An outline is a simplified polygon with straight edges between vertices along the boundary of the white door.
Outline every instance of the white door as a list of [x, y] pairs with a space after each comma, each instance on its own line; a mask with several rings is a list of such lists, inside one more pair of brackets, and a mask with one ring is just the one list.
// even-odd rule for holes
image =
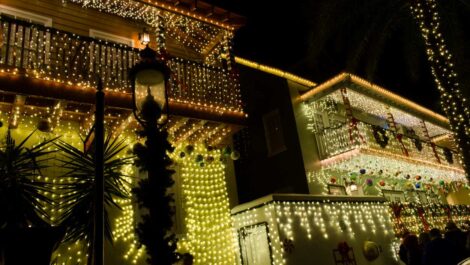
[[271, 256], [271, 251], [269, 243], [268, 232], [268, 228], [266, 223], [256, 225], [242, 228], [239, 231], [239, 236], [242, 259], [242, 265], [272, 265]]

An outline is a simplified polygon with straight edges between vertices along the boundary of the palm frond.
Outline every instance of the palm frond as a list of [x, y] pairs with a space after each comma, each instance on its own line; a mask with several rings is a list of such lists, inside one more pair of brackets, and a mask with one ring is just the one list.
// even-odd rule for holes
[[[59, 186], [61, 197], [64, 202], [60, 207], [63, 213], [61, 221], [61, 224], [67, 227], [66, 241], [73, 241], [87, 239], [91, 239], [93, 228], [93, 211], [95, 203], [94, 199], [95, 183], [95, 154], [92, 152], [85, 152], [63, 141], [59, 141], [54, 145], [62, 152], [62, 157], [57, 159], [62, 165], [60, 166], [67, 171], [59, 177], [65, 180]], [[127, 165], [132, 164], [132, 157], [117, 157], [126, 147], [124, 141], [109, 135], [105, 138], [104, 147], [104, 180], [105, 226], [105, 234], [107, 239], [111, 241], [112, 237], [108, 212], [112, 208], [119, 209], [119, 207], [115, 202], [115, 198], [129, 198], [125, 188], [127, 183], [122, 172], [122, 168]]]
[[17, 145], [8, 129], [6, 136], [5, 143], [0, 149], [0, 208], [2, 211], [0, 218], [0, 227], [10, 226], [25, 227], [29, 225], [38, 226], [47, 225], [47, 221], [50, 217], [44, 207], [53, 205], [53, 200], [44, 194], [54, 192], [50, 183], [41, 180], [36, 177], [42, 176], [41, 170], [48, 168], [49, 155], [55, 152], [47, 150], [57, 138], [46, 140], [32, 147], [26, 147], [26, 144], [35, 132], [34, 130]]

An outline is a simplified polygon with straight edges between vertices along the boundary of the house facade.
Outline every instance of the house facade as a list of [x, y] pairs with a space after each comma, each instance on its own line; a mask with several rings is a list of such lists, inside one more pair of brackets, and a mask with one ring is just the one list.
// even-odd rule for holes
[[[237, 181], [248, 181], [239, 179], [238, 171], [249, 173], [271, 170], [267, 168], [249, 169], [249, 161], [255, 165], [268, 165], [275, 168], [276, 156], [284, 156], [284, 180], [291, 183], [291, 190], [283, 191], [277, 184], [267, 181], [263, 189], [266, 193], [256, 193], [241, 185], [237, 186], [243, 203], [232, 210], [240, 247], [241, 264], [301, 264], [307, 260], [321, 264], [398, 264], [398, 252], [399, 238], [406, 231], [418, 233], [434, 228], [444, 229], [446, 222], [453, 221], [462, 226], [469, 218], [469, 193], [466, 175], [460, 164], [447, 118], [353, 74], [343, 73], [321, 84], [315, 84], [292, 78], [286, 75], [277, 77], [274, 84], [261, 96], [275, 102], [259, 112], [259, 130], [248, 128], [247, 136], [236, 135], [239, 139], [256, 139], [264, 129], [266, 138], [263, 144], [266, 148], [263, 160], [253, 161], [257, 156], [249, 151], [247, 160], [235, 161], [246, 165], [243, 169], [237, 168]], [[259, 80], [273, 78], [246, 68], [241, 73], [243, 84], [243, 76], [261, 76]], [[277, 146], [283, 146], [274, 155], [269, 150]], [[259, 197], [245, 200], [244, 193]], [[287, 138], [294, 131], [297, 141]], [[277, 115], [277, 121], [264, 122], [271, 119], [272, 115]], [[285, 97], [271, 97], [276, 93]], [[238, 144], [244, 147], [243, 140]]]
[[[179, 240], [178, 248], [181, 253], [189, 252], [194, 256], [194, 264], [234, 264], [238, 256], [231, 226], [230, 207], [237, 203], [233, 170], [231, 155], [235, 160], [238, 154], [231, 149], [231, 135], [244, 125], [247, 116], [243, 108], [237, 72], [233, 69], [232, 40], [234, 33], [243, 23], [243, 17], [201, 1], [164, 1], [64, 0], [0, 0], [0, 44], [1, 138], [10, 130], [17, 142], [36, 131], [27, 144], [31, 146], [43, 140], [56, 137], [80, 149], [84, 146], [83, 140], [89, 134], [94, 122], [95, 95], [98, 78], [102, 80], [105, 93], [105, 123], [107, 133], [122, 138], [130, 149], [139, 140], [135, 133], [140, 127], [134, 118], [129, 71], [139, 60], [139, 50], [147, 45], [158, 52], [171, 70], [168, 92], [168, 114], [166, 128], [175, 151], [170, 156], [174, 159], [175, 179], [174, 191], [176, 202], [175, 232]], [[107, 243], [105, 250], [106, 264], [146, 264], [145, 248], [137, 243], [134, 231], [138, 214], [137, 207], [131, 199], [114, 199], [123, 211], [110, 212], [110, 216], [114, 239], [113, 245]], [[53, 264], [86, 264], [88, 254], [86, 240], [62, 245], [53, 255]], [[38, 177], [55, 183], [65, 171], [56, 160], [51, 160], [49, 168]], [[142, 175], [131, 165], [122, 169], [129, 179], [128, 193]], [[61, 212], [50, 207], [48, 221], [52, 226], [57, 224]]]

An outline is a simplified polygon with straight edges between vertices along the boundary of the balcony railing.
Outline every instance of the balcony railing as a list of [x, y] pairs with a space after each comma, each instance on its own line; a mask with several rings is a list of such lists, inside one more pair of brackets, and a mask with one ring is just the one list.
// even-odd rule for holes
[[[0, 70], [23, 73], [28, 76], [70, 84], [92, 87], [96, 87], [96, 76], [100, 76], [106, 89], [128, 93], [130, 92], [130, 84], [128, 78], [128, 72], [139, 59], [139, 50], [125, 45], [78, 35], [71, 33], [7, 17], [0, 17]], [[173, 72], [170, 80], [169, 99], [184, 104], [192, 104], [197, 106], [229, 111], [242, 112], [241, 95], [239, 88], [237, 76], [223, 68], [211, 66], [173, 57], [168, 61], [168, 65]]]
[[318, 144], [321, 158], [324, 159], [358, 148], [367, 148], [395, 155], [432, 162], [439, 163], [443, 165], [460, 168], [456, 153], [448, 149], [429, 143], [419, 139], [418, 137], [414, 138], [406, 136], [401, 136], [401, 142], [393, 131], [382, 129], [366, 123], [361, 122], [357, 122], [356, 126], [345, 124], [339, 127], [326, 129], [323, 133], [316, 134]]

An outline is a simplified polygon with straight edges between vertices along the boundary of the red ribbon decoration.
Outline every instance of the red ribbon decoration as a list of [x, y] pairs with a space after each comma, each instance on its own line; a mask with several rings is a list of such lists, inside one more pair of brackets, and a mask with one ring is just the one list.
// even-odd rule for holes
[[417, 212], [419, 216], [424, 227], [425, 232], [426, 231], [429, 231], [429, 228], [430, 226], [426, 219], [424, 215], [425, 213], [424, 209], [421, 207], [417, 207]]
[[441, 163], [440, 159], [437, 152], [435, 143], [434, 142], [430, 142], [430, 144], [434, 153], [435, 156], [439, 164]]
[[399, 133], [396, 134], [396, 139], [398, 140], [402, 147], [402, 149], [405, 155], [408, 157], [409, 155], [408, 151], [405, 146], [402, 140], [403, 136], [403, 134]]
[[401, 217], [401, 212], [404, 206], [400, 203], [391, 203], [390, 205], [392, 209], [394, 215], [396, 219], [396, 224], [397, 229], [396, 232], [399, 232], [400, 229], [405, 229], [405, 228], [402, 222]]
[[357, 126], [358, 122], [359, 122], [356, 118], [352, 117], [351, 118], [350, 120], [349, 133], [351, 144], [353, 141], [353, 137], [352, 133], [353, 129], [356, 130], [358, 135], [361, 140], [361, 142], [365, 144], [366, 143], [365, 140], [361, 134]]
[[448, 222], [452, 221], [451, 212], [450, 208], [447, 206], [442, 207], [444, 208], [444, 212], [445, 211], [448, 218]]
[[352, 131], [355, 130], [360, 138], [362, 143], [364, 144], [366, 143], [359, 130], [357, 126], [357, 125], [359, 121], [353, 116], [352, 109], [350, 102], [347, 96], [347, 92], [346, 88], [344, 88], [340, 89], [341, 93], [344, 105], [345, 105], [347, 118], [349, 119], [349, 129], [348, 127], [349, 132], [350, 142], [353, 143], [354, 141]]

